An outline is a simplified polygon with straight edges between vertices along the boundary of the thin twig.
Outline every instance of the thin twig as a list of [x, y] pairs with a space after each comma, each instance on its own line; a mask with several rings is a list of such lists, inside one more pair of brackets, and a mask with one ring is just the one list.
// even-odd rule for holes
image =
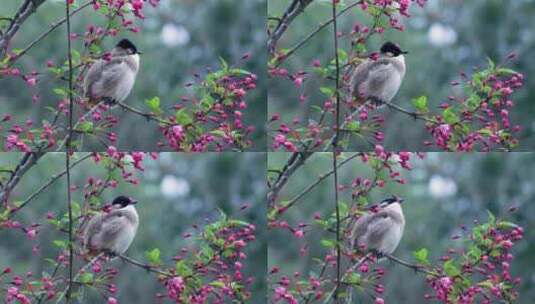
[[26, 20], [29, 16], [36, 12], [37, 8], [47, 0], [25, 0], [18, 10], [14, 17], [12, 18], [10, 23], [7, 29], [4, 33], [0, 38], [0, 50], [5, 50], [8, 46], [10, 41], [16, 33], [17, 33], [21, 26]]
[[333, 160], [334, 182], [335, 202], [336, 224], [336, 258], [337, 262], [336, 269], [336, 286], [334, 294], [335, 303], [339, 303], [339, 299], [338, 295], [341, 281], [341, 236], [340, 231], [341, 227], [340, 218], [340, 211], [338, 189], [338, 167], [337, 162], [338, 144], [340, 121], [340, 91], [339, 93], [340, 85], [340, 65], [338, 53], [337, 16], [337, 2], [332, 0], [333, 36], [336, 71], [335, 87], [336, 109], [335, 125], [336, 131], [335, 139], [333, 142], [333, 147], [332, 156]]
[[[287, 209], [293, 206], [294, 204], [308, 193], [324, 180], [335, 172], [332, 168], [330, 171], [322, 175], [313, 183], [308, 186], [301, 192], [297, 195], [291, 199], [289, 200], [287, 204], [285, 204], [286, 209]], [[337, 168], [339, 168], [350, 161], [351, 160], [362, 154], [363, 153], [357, 153], [352, 155], [338, 164]]]
[[73, 70], [72, 53], [71, 34], [70, 11], [70, 5], [69, 0], [65, 0], [65, 10], [67, 33], [68, 67], [69, 67], [68, 76], [68, 81], [69, 89], [68, 93], [69, 101], [68, 128], [68, 133], [66, 143], [66, 149], [65, 160], [67, 183], [67, 196], [68, 218], [69, 221], [68, 226], [69, 232], [69, 278], [68, 287], [66, 295], [67, 304], [72, 300], [71, 296], [74, 277], [73, 267], [74, 261], [74, 247], [73, 224], [73, 213], [72, 206], [71, 185], [70, 163], [71, 151], [71, 141], [73, 133], [73, 113], [74, 109], [73, 90]]
[[[17, 209], [12, 211], [9, 215], [8, 218], [12, 218], [15, 214], [17, 210], [18, 211], [23, 208], [51, 185], [67, 173], [67, 170], [64, 170], [64, 171], [57, 174], [50, 178], [47, 183], [43, 184], [40, 188], [33, 193], [20, 204]], [[91, 154], [88, 154], [77, 160], [70, 165], [70, 169], [71, 169], [90, 157], [91, 157]]]
[[390, 254], [383, 254], [385, 257], [394, 262], [406, 267], [410, 268], [416, 272], [424, 273], [425, 274], [436, 277], [439, 275], [435, 272], [427, 270], [425, 266], [420, 265], [416, 264], [411, 264], [396, 257]]
[[[49, 29], [42, 33], [27, 46], [21, 51], [18, 53], [16, 58], [10, 61], [10, 64], [13, 64], [16, 60], [17, 59], [21, 57], [25, 54], [38, 43], [60, 26], [67, 21], [67, 17], [63, 17], [63, 18], [52, 24]], [[94, 1], [88, 1], [70, 13], [70, 17], [74, 16], [76, 14], [82, 10], [86, 7], [90, 6], [93, 2]]]
[[[283, 62], [286, 60], [305, 44], [322, 30], [332, 23], [334, 19], [335, 18], [330, 18], [330, 19], [322, 23], [313, 31], [309, 33], [306, 37], [284, 53], [284, 60], [281, 60], [276, 63], [275, 66], [279, 66]], [[339, 17], [357, 5], [361, 4], [364, 1], [360, 0], [362, 1], [355, 2], [349, 5], [343, 9], [337, 14], [337, 18]]]
[[174, 276], [171, 273], [163, 271], [154, 266], [147, 264], [145, 264], [127, 256], [122, 254], [117, 256], [125, 262], [144, 269], [147, 271], [162, 275], [166, 277], [170, 277]]
[[418, 119], [423, 120], [430, 123], [436, 124], [437, 122], [436, 120], [426, 117], [424, 114], [416, 112], [412, 112], [406, 109], [405, 109], [398, 105], [390, 102], [384, 102], [388, 107], [395, 110], [410, 116], [414, 118], [414, 119]]
[[294, 174], [299, 167], [301, 167], [312, 154], [311, 152], [294, 152], [290, 158], [280, 174], [279, 174], [277, 179], [269, 190], [268, 195], [268, 204], [270, 207], [274, 207], [274, 204], [279, 194], [279, 193], [288, 181], [290, 176]]
[[169, 121], [159, 118], [156, 114], [152, 113], [147, 113], [132, 107], [121, 102], [117, 102], [117, 105], [123, 109], [144, 117], [148, 120], [153, 120], [160, 123], [164, 125], [173, 125]]
[[312, 0], [293, 0], [291, 4], [290, 4], [281, 18], [278, 18], [279, 22], [273, 31], [269, 35], [267, 44], [268, 50], [272, 55], [275, 51], [277, 42], [282, 36], [288, 28], [290, 24], [297, 16], [301, 14], [308, 5], [314, 1]]
[[8, 180], [2, 188], [0, 194], [0, 202], [7, 202], [8, 198], [10, 194], [19, 182], [22, 177], [30, 168], [34, 166], [37, 162], [45, 153], [39, 152], [29, 152], [24, 154], [19, 163], [12, 174]]

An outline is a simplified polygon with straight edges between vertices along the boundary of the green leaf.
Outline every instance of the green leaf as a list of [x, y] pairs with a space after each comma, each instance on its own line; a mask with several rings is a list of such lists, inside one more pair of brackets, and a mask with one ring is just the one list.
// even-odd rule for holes
[[356, 121], [351, 121], [350, 123], [346, 125], [345, 129], [346, 129], [353, 132], [359, 132], [360, 130], [360, 122]]
[[506, 221], [499, 221], [497, 225], [499, 229], [510, 228], [516, 228], [519, 226], [514, 223]]
[[186, 109], [179, 109], [175, 114], [176, 120], [178, 124], [183, 125], [188, 125], [192, 123], [193, 123], [193, 119], [190, 116], [186, 111]]
[[220, 57], [219, 58], [219, 59], [222, 69], [226, 71], [226, 69], [227, 71], [229, 67], [228, 64], [224, 58]]
[[326, 87], [321, 87], [320, 90], [320, 92], [328, 96], [329, 97], [335, 96], [334, 95], [334, 90], [330, 88]]
[[445, 272], [448, 276], [453, 277], [460, 275], [461, 273], [457, 266], [455, 265], [453, 260], [448, 260], [448, 261], [444, 263], [444, 270]]
[[85, 284], [93, 282], [94, 278], [93, 274], [91, 273], [86, 272], [80, 276], [80, 282]]
[[94, 127], [94, 126], [93, 122], [89, 121], [85, 121], [79, 124], [78, 130], [85, 133], [91, 133], [93, 131]]
[[493, 70], [494, 70], [495, 66], [495, 64], [491, 58], [487, 58], [488, 64], [490, 69]]
[[457, 114], [455, 114], [453, 109], [451, 108], [446, 108], [443, 113], [444, 121], [449, 124], [454, 124], [458, 122], [459, 120]]
[[193, 273], [192, 269], [188, 266], [184, 260], [183, 260], [176, 262], [176, 271], [178, 275], [183, 277], [192, 275]]
[[214, 103], [214, 98], [211, 96], [207, 94], [201, 99], [200, 104], [200, 108], [205, 112], [209, 111], [212, 107]]
[[59, 248], [64, 249], [68, 246], [67, 245], [65, 241], [61, 240], [53, 240], [53, 245]]
[[413, 254], [416, 259], [418, 263], [423, 264], [429, 264], [428, 257], [428, 251], [426, 248], [422, 248], [417, 251], [414, 251]]
[[160, 262], [160, 250], [157, 248], [155, 248], [151, 250], [146, 252], [146, 256], [150, 263], [153, 264], [159, 264]]
[[491, 211], [487, 210], [488, 216], [488, 221], [491, 226], [493, 226], [494, 225], [496, 221], [496, 217], [494, 215]]
[[208, 284], [217, 288], [223, 288], [225, 287], [225, 283], [221, 281], [213, 281]]
[[201, 258], [204, 263], [208, 263], [213, 257], [214, 255], [214, 251], [207, 245], [202, 245], [200, 253], [201, 253]]
[[65, 90], [66, 89], [60, 88], [54, 88], [53, 91], [55, 94], [61, 97], [65, 97], [67, 94]]
[[148, 100], [145, 100], [145, 102], [152, 112], [158, 113], [161, 111], [160, 106], [160, 98], [156, 96]]
[[420, 96], [420, 97], [413, 99], [412, 102], [416, 109], [420, 112], [426, 112], [428, 111], [427, 102], [427, 97], [425, 96]]
[[320, 242], [321, 245], [328, 248], [334, 248], [336, 246], [336, 242], [334, 240], [326, 239], [322, 239]]
[[499, 73], [497, 74], [504, 75], [512, 75], [517, 73], [517, 72], [511, 69], [505, 68], [499, 68], [497, 72]]

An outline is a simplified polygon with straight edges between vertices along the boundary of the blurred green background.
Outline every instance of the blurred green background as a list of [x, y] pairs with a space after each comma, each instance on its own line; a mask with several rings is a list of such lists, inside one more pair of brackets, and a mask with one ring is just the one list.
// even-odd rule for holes
[[[407, 261], [414, 261], [412, 252], [423, 247], [428, 248], [431, 264], [447, 252], [447, 248], [464, 245], [460, 242], [449, 239], [452, 235], [461, 233], [460, 224], [472, 228], [474, 219], [486, 223], [488, 209], [497, 216], [521, 225], [525, 232], [524, 239], [516, 244], [513, 251], [512, 275], [522, 279], [519, 303], [535, 303], [535, 261], [533, 257], [535, 253], [535, 186], [535, 153], [477, 153], [460, 155], [452, 153], [427, 153], [424, 161], [412, 156], [413, 171], [401, 173], [407, 181], [407, 185], [389, 184], [383, 189], [374, 189], [370, 197], [375, 203], [392, 194], [405, 198], [404, 209], [406, 224], [403, 239], [393, 254]], [[297, 240], [286, 230], [278, 229], [268, 232], [268, 270], [277, 265], [281, 267], [281, 272], [291, 277], [296, 270], [300, 272], [306, 277], [310, 271], [319, 272], [318, 265], [312, 258], [322, 258], [327, 251], [318, 241], [325, 238], [334, 238], [334, 234], [325, 232], [316, 225], [307, 228], [304, 240]], [[424, 303], [424, 294], [431, 291], [425, 282], [425, 277], [399, 265], [385, 261], [386, 273], [382, 283], [385, 287], [385, 303]], [[324, 219], [334, 211], [333, 176], [325, 180], [303, 198], [281, 218], [294, 227], [300, 222], [311, 223], [314, 212], [320, 212]], [[279, 202], [292, 198], [323, 174], [332, 170], [331, 153], [314, 154], [292, 177], [279, 198]], [[369, 176], [372, 172], [357, 159], [343, 166], [339, 173], [340, 184], [350, 186], [355, 176]], [[284, 164], [289, 155], [285, 153], [270, 153], [268, 157], [269, 168], [278, 168]], [[350, 191], [341, 192], [340, 201], [351, 202]], [[308, 255], [300, 256], [298, 250], [306, 244]], [[368, 297], [362, 297], [355, 303], [372, 303]], [[517, 206], [519, 211], [510, 214], [508, 210], [512, 206]], [[345, 152], [344, 156], [353, 155]]]
[[[368, 45], [369, 50], [377, 50], [383, 42], [389, 40], [397, 42], [410, 53], [406, 57], [408, 70], [400, 91], [393, 101], [407, 108], [413, 108], [409, 100], [424, 95], [428, 95], [430, 109], [435, 112], [439, 104], [455, 93], [449, 83], [459, 78], [459, 73], [462, 69], [468, 73], [476, 66], [486, 66], [488, 57], [499, 63], [513, 50], [519, 57], [511, 67], [525, 75], [525, 86], [512, 96], [517, 105], [511, 113], [512, 124], [519, 124], [523, 130], [518, 135], [521, 144], [517, 151], [532, 151], [535, 147], [535, 124], [533, 119], [535, 115], [534, 90], [535, 58], [532, 54], [535, 46], [535, 0], [512, 1], [494, 0], [437, 0], [427, 1], [424, 11], [414, 4], [411, 12], [412, 18], [403, 20], [406, 31], [389, 30], [382, 40], [380, 36], [373, 36]], [[280, 111], [283, 121], [290, 122], [296, 116], [306, 123], [310, 117], [317, 120], [317, 112], [310, 111], [310, 104], [322, 105], [327, 96], [320, 93], [318, 87], [328, 84], [315, 77], [306, 81], [302, 89], [297, 89], [292, 82], [278, 78], [269, 80], [268, 109], [269, 116]], [[404, 114], [384, 109], [386, 119], [384, 144], [387, 150], [426, 151], [432, 149], [423, 145], [424, 141], [430, 139], [423, 122], [410, 119]], [[301, 70], [311, 71], [311, 62], [317, 58], [325, 65], [334, 55], [331, 26], [319, 33], [282, 65], [294, 73]], [[331, 17], [330, 1], [315, 1], [300, 15], [293, 22], [279, 43], [279, 48], [290, 48]], [[351, 31], [355, 23], [371, 26], [371, 18], [362, 14], [356, 8], [339, 18], [339, 30], [345, 34]], [[285, 0], [268, 0], [268, 16], [279, 16], [289, 3]], [[350, 50], [349, 40], [345, 37], [340, 39], [340, 48]], [[353, 147], [355, 151], [371, 148], [366, 143], [361, 142]], [[300, 104], [299, 97], [305, 91], [308, 102]], [[346, 5], [356, 1], [342, 0]]]
[[[175, 264], [170, 260], [183, 248], [191, 248], [195, 240], [181, 238], [184, 233], [196, 233], [193, 224], [203, 225], [219, 219], [218, 207], [230, 216], [252, 223], [256, 226], [256, 241], [250, 243], [245, 251], [248, 257], [244, 263], [244, 277], [255, 277], [251, 290], [254, 296], [250, 303], [263, 303], [266, 294], [265, 281], [267, 251], [265, 221], [265, 177], [266, 157], [264, 153], [214, 153], [194, 154], [162, 153], [155, 162], [147, 156], [145, 172], [140, 177], [139, 186], [122, 183], [116, 189], [103, 191], [102, 199], [109, 203], [118, 194], [127, 194], [139, 200], [137, 207], [141, 222], [137, 235], [126, 255], [145, 262], [145, 251], [160, 247], [162, 259], [168, 265]], [[14, 219], [28, 225], [32, 223], [44, 223], [36, 239], [30, 242], [21, 231], [0, 229], [0, 269], [11, 265], [14, 272], [23, 274], [28, 270], [38, 275], [43, 271], [52, 272], [50, 265], [44, 258], [55, 258], [59, 249], [51, 244], [53, 239], [66, 239], [66, 234], [58, 232], [45, 222], [46, 213], [51, 210], [56, 216], [66, 213], [66, 184], [64, 178], [57, 182], [18, 213]], [[119, 269], [119, 274], [114, 281], [118, 288], [118, 303], [156, 303], [155, 292], [167, 293], [154, 275], [115, 259], [111, 264]], [[64, 170], [64, 154], [47, 154], [21, 181], [12, 196], [12, 200], [23, 200], [44, 183], [51, 175]], [[73, 195], [73, 201], [82, 202], [81, 189], [89, 176], [103, 177], [106, 170], [93, 164], [92, 160], [86, 160], [72, 171], [73, 184], [80, 187]], [[3, 152], [0, 156], [0, 166], [15, 165], [21, 154]], [[84, 303], [103, 303], [97, 292], [88, 289], [85, 293]], [[32, 245], [39, 245], [39, 255], [32, 255]], [[246, 202], [251, 206], [244, 211], [239, 210]]]
[[[140, 71], [134, 89], [125, 102], [140, 109], [147, 109], [143, 101], [159, 95], [163, 110], [178, 102], [181, 96], [194, 93], [183, 86], [194, 79], [194, 72], [204, 76], [207, 68], [216, 69], [219, 65], [219, 57], [223, 58], [229, 63], [245, 68], [258, 76], [257, 89], [253, 90], [247, 98], [249, 107], [244, 114], [244, 122], [256, 127], [252, 151], [264, 151], [267, 90], [265, 83], [266, 58], [265, 45], [265, 23], [266, 7], [265, 0], [161, 0], [158, 8], [152, 8], [146, 1], [144, 11], [146, 17], [144, 21], [136, 20], [142, 31], [137, 34], [126, 32], [118, 36], [130, 38], [143, 53]], [[10, 78], [0, 80], [0, 115], [7, 113], [14, 114], [17, 121], [24, 122], [27, 117], [38, 121], [51, 118], [46, 106], [55, 106], [59, 101], [52, 88], [66, 83], [53, 82], [41, 76], [37, 87], [29, 90], [23, 80]], [[154, 151], [160, 132], [157, 125], [131, 113], [114, 110], [122, 122], [113, 130], [118, 134], [118, 148], [122, 150]], [[60, 64], [66, 57], [65, 27], [60, 27], [32, 49], [15, 66], [26, 72], [46, 70], [46, 63], [48, 59]], [[64, 1], [47, 0], [23, 25], [12, 41], [12, 48], [24, 48], [51, 24], [64, 16]], [[105, 27], [105, 19], [89, 6], [72, 19], [73, 32], [83, 35], [89, 23]], [[0, 16], [11, 17], [20, 5], [20, 1], [1, 1]], [[106, 38], [102, 47], [109, 50], [117, 43], [113, 38]], [[83, 151], [90, 151], [102, 148], [96, 143], [87, 142]], [[36, 104], [31, 104], [34, 93], [40, 95], [41, 101]], [[82, 43], [78, 38], [72, 47], [82, 51]], [[244, 63], [241, 57], [246, 53], [250, 53], [252, 58]], [[76, 0], [76, 4], [86, 1]]]

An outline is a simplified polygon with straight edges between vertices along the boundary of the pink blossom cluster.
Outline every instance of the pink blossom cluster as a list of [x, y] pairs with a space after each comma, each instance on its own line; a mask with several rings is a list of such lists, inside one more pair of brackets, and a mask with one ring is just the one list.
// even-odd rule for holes
[[[514, 148], [518, 144], [518, 140], [513, 135], [521, 130], [519, 125], [511, 125], [510, 118], [510, 113], [514, 105], [511, 95], [519, 88], [523, 86], [524, 79], [523, 75], [502, 67], [492, 68], [474, 74], [470, 80], [463, 72], [460, 77], [465, 81], [465, 86], [470, 88], [473, 93], [467, 97], [461, 98], [450, 96], [448, 102], [443, 102], [440, 106], [444, 111], [444, 115], [434, 115], [435, 123], [427, 123], [427, 128], [433, 137], [435, 145], [445, 150], [452, 151], [472, 151], [476, 149], [483, 151], [489, 151], [495, 147], [502, 147], [506, 149]], [[454, 81], [451, 85], [458, 86], [461, 82]], [[430, 146], [433, 142], [426, 142]], [[511, 54], [510, 59], [515, 56]]]
[[[203, 91], [204, 97], [200, 99], [196, 97], [182, 97], [180, 104], [175, 105], [175, 109], [188, 117], [181, 125], [177, 117], [173, 116], [167, 117], [163, 116], [161, 118], [169, 121], [171, 125], [161, 125], [161, 130], [166, 140], [158, 143], [159, 148], [169, 147], [174, 151], [190, 151], [194, 152], [213, 151], [223, 151], [233, 147], [241, 149], [253, 145], [250, 136], [254, 130], [254, 126], [248, 126], [243, 123], [244, 111], [249, 107], [245, 99], [248, 93], [256, 88], [257, 75], [240, 70], [232, 69], [217, 71], [208, 75], [205, 80], [201, 80], [199, 75], [195, 75], [198, 83], [185, 85], [189, 87], [196, 86], [196, 88]], [[186, 103], [190, 103], [191, 107], [187, 107]]]
[[[434, 295], [427, 294], [425, 298], [430, 299], [434, 298], [444, 303], [458, 303], [465, 304], [480, 303], [489, 304], [498, 301], [512, 301], [519, 297], [516, 288], [520, 283], [520, 279], [511, 276], [511, 263], [514, 257], [511, 250], [515, 243], [523, 239], [523, 228], [507, 222], [493, 222], [491, 219], [490, 223], [481, 225], [475, 228], [469, 239], [476, 245], [477, 251], [460, 251], [450, 250], [450, 252], [461, 257], [460, 271], [455, 271], [449, 274], [445, 273], [441, 276], [428, 278], [428, 282], [434, 291]], [[441, 259], [446, 262], [455, 259], [450, 256], [446, 256]], [[471, 284], [467, 287], [465, 283], [469, 276]], [[444, 263], [444, 271], [449, 271]]]

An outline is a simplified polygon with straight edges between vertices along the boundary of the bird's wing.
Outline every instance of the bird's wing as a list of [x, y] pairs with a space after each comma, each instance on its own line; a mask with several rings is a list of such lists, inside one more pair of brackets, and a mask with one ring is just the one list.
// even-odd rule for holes
[[374, 75], [378, 70], [381, 71], [387, 68], [391, 64], [388, 60], [384, 59], [379, 59], [375, 61], [369, 59], [363, 62], [356, 67], [352, 77], [351, 84], [352, 89], [353, 87], [353, 96], [357, 96], [356, 95], [358, 91], [357, 87], [363, 83], [363, 82], [367, 80], [368, 76], [371, 71], [374, 71]]
[[127, 220], [125, 216], [120, 212], [112, 212], [106, 216], [102, 223], [102, 227], [100, 233], [100, 240], [102, 244], [106, 244], [115, 240], [123, 227], [127, 224]]
[[383, 232], [384, 227], [389, 227], [388, 223], [385, 222], [391, 220], [386, 212], [380, 211], [376, 213], [369, 213], [359, 218], [355, 224], [353, 231], [353, 235], [352, 239], [354, 240], [353, 248], [356, 248], [359, 244], [359, 242], [363, 242], [366, 244], [370, 238], [374, 238], [386, 231], [386, 228]]
[[101, 77], [102, 71], [104, 64], [104, 60], [98, 60], [91, 66], [85, 78], [84, 85], [84, 95], [87, 97], [92, 97], [92, 85]]
[[368, 79], [368, 83], [370, 87], [381, 87], [390, 76], [395, 68], [391, 62], [386, 60], [378, 60], [371, 68], [372, 73], [370, 73]]
[[87, 249], [91, 249], [93, 246], [93, 240], [94, 236], [98, 234], [102, 227], [101, 222], [104, 215], [105, 214], [99, 213], [92, 217], [90, 221], [87, 223], [84, 234], [84, 245]]
[[368, 240], [379, 240], [383, 239], [385, 233], [389, 230], [393, 223], [392, 219], [386, 211], [380, 211], [374, 215], [374, 219], [370, 221], [368, 228], [368, 237], [367, 235]]
[[[101, 60], [97, 61], [90, 69], [86, 78], [86, 96], [95, 97], [110, 97], [105, 95], [106, 93], [116, 87], [122, 76], [128, 68], [123, 59], [113, 59], [108, 62]], [[99, 96], [93, 96], [95, 91], [100, 92]]]

